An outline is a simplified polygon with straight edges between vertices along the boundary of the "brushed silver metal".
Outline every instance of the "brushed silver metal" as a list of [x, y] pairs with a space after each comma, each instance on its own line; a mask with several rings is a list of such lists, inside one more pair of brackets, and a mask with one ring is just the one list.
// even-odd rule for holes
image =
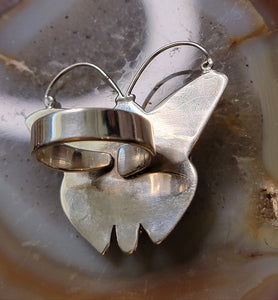
[[[84, 63], [75, 64], [63, 70], [52, 80], [45, 94], [46, 110], [37, 112], [28, 118], [27, 125], [31, 130], [31, 147], [38, 160], [53, 168], [69, 172], [65, 173], [60, 192], [62, 206], [66, 215], [75, 227], [99, 252], [104, 253], [109, 248], [112, 229], [115, 225], [118, 243], [123, 252], [132, 253], [137, 246], [140, 225], [144, 228], [154, 243], [160, 244], [174, 228], [190, 204], [195, 193], [197, 185], [197, 172], [188, 157], [228, 83], [225, 75], [212, 70], [213, 61], [206, 50], [201, 46], [193, 42], [177, 42], [162, 47], [143, 64], [132, 81], [124, 96], [109, 76], [96, 65]], [[131, 94], [132, 90], [143, 71], [156, 56], [167, 49], [179, 46], [192, 46], [198, 48], [207, 58], [201, 65], [202, 75], [163, 100], [152, 111], [147, 113], [135, 101], [135, 95]], [[117, 92], [116, 105], [113, 109], [86, 108], [70, 109], [57, 109], [55, 99], [48, 94], [59, 78], [72, 69], [81, 66], [89, 66], [99, 71]]]
[[[197, 173], [188, 156], [219, 100], [227, 83], [227, 77], [223, 74], [211, 70], [205, 72], [199, 77], [162, 101], [160, 105], [148, 114], [132, 100], [117, 101], [116, 109], [126, 110], [144, 116], [152, 123], [156, 148], [156, 155], [152, 160], [133, 147], [128, 145], [122, 146], [116, 145], [111, 153], [117, 167], [103, 174], [91, 173], [65, 173], [60, 192], [62, 205], [65, 213], [73, 225], [99, 252], [104, 253], [109, 248], [112, 229], [115, 225], [118, 243], [123, 252], [132, 253], [137, 248], [139, 229], [140, 225], [145, 229], [153, 242], [158, 244], [165, 239], [177, 224], [192, 201], [197, 185]], [[149, 165], [143, 174], [138, 173], [136, 177], [127, 177], [131, 174], [135, 174]]]

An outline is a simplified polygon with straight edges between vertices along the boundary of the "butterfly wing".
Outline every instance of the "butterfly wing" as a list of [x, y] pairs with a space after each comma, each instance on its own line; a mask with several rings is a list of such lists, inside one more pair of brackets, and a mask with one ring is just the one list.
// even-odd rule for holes
[[[211, 70], [203, 74], [186, 85], [165, 99], [153, 110], [149, 113], [144, 113], [145, 117], [149, 119], [153, 127], [156, 148], [158, 155], [165, 157], [174, 163], [182, 162], [186, 156], [188, 156], [215, 108], [227, 84], [228, 79], [224, 74]], [[140, 156], [140, 149], [134, 149], [134, 146], [126, 145], [119, 150], [118, 162], [119, 172], [122, 176], [126, 177], [142, 170], [144, 165], [146, 166], [150, 163], [144, 152]], [[137, 160], [133, 159], [133, 152], [137, 152]]]

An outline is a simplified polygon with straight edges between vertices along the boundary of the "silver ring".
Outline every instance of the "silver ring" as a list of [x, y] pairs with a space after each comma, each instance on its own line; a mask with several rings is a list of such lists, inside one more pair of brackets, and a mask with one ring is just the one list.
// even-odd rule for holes
[[[149, 121], [140, 115], [130, 112], [120, 110], [96, 108], [78, 108], [76, 109], [63, 109], [46, 115], [36, 120], [31, 127], [31, 152], [42, 163], [52, 168], [62, 171], [74, 172], [93, 171], [100, 168], [109, 166], [113, 161], [110, 155], [110, 150], [111, 142], [121, 143], [134, 145], [142, 148], [152, 155], [155, 155], [155, 150], [152, 127]], [[89, 151], [87, 146], [82, 149], [82, 147], [75, 147], [76, 143], [88, 142], [92, 143]], [[99, 153], [99, 142], [104, 143]]]
[[46, 109], [29, 116], [27, 121], [31, 126], [31, 153], [42, 163], [52, 168], [66, 172], [83, 172], [93, 171], [110, 166], [114, 163], [111, 154], [114, 142], [135, 145], [145, 150], [152, 155], [155, 155], [155, 150], [152, 127], [149, 121], [145, 118], [135, 113], [121, 110], [98, 108], [55, 109], [56, 102], [54, 98], [50, 93], [55, 83], [65, 74], [77, 67], [84, 66], [93, 68], [98, 71], [117, 93], [116, 101], [124, 98], [123, 94], [113, 80], [99, 67], [91, 63], [81, 62], [69, 66], [58, 73], [50, 83], [46, 90], [44, 98]]

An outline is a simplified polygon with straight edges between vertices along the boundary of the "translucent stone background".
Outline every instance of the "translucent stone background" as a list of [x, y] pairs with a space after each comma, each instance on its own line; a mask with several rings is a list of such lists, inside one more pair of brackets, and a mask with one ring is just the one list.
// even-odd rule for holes
[[[277, 189], [278, 167], [277, 102], [278, 86], [277, 63], [277, 5], [275, 1], [211, 0], [119, 1], [97, 0], [30, 0], [14, 1], [0, 0], [0, 216], [0, 299], [247, 299], [277, 299], [278, 283], [278, 214]], [[191, 155], [198, 172], [199, 182], [197, 193], [188, 211], [171, 235], [159, 246], [153, 245], [146, 234], [142, 233], [136, 253], [131, 256], [120, 253], [113, 235], [110, 251], [103, 257], [84, 240], [69, 223], [60, 206], [59, 189], [62, 175], [44, 167], [31, 158], [29, 152], [29, 134], [24, 124], [25, 116], [43, 107], [42, 98], [47, 84], [56, 73], [69, 64], [80, 61], [90, 61], [104, 68], [124, 91], [140, 65], [150, 54], [162, 45], [177, 40], [193, 40], [202, 44], [209, 50], [215, 61], [215, 69], [227, 73], [229, 84], [212, 118]], [[57, 88], [57, 98], [65, 107], [92, 106], [113, 107], [115, 94], [92, 72], [85, 69], [72, 72]], [[162, 54], [143, 75], [134, 91], [141, 105], [158, 82], [172, 73], [188, 69], [197, 70], [201, 56], [194, 49], [182, 48]], [[187, 81], [185, 75], [171, 80], [156, 92], [147, 109], [149, 110], [164, 97]]]

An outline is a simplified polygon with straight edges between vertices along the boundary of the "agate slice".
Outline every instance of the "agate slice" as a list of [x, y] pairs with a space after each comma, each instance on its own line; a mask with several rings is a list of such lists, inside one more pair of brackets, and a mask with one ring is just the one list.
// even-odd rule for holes
[[[0, 205], [0, 273], [1, 277], [0, 298], [43, 299], [98, 299], [102, 298], [155, 299], [275, 299], [277, 295], [278, 262], [277, 155], [278, 150], [277, 119], [278, 114], [277, 99], [277, 69], [278, 21], [276, 1], [249, 0], [192, 0], [112, 1], [60, 0], [14, 1], [0, 0], [0, 7], [0, 184], [1, 188]], [[133, 256], [124, 255], [117, 247], [115, 232], [112, 233], [112, 246], [104, 258], [81, 238], [64, 215], [59, 199], [60, 174], [45, 168], [29, 158], [29, 134], [24, 125], [25, 117], [42, 106], [40, 100], [47, 84], [57, 71], [77, 61], [96, 62], [107, 71], [124, 91], [140, 64], [160, 46], [175, 40], [193, 40], [205, 46], [216, 62], [215, 69], [229, 76], [229, 85], [192, 154], [192, 161], [198, 170], [199, 182], [195, 197], [184, 217], [170, 236], [159, 246], [154, 246], [144, 231], [139, 238], [139, 246]], [[140, 104], [150, 111], [164, 98], [191, 80], [194, 75], [185, 70], [198, 70], [200, 53], [186, 49], [172, 50], [159, 58], [159, 63], [151, 65], [134, 91]], [[76, 72], [57, 88], [64, 106], [103, 106], [98, 93], [114, 99], [107, 88], [92, 75], [84, 76]], [[181, 76], [169, 80], [157, 90], [157, 84], [171, 74], [180, 72]], [[155, 89], [150, 101], [148, 92]], [[82, 89], [76, 90], [75, 81]], [[112, 101], [105, 106], [113, 107]]]

